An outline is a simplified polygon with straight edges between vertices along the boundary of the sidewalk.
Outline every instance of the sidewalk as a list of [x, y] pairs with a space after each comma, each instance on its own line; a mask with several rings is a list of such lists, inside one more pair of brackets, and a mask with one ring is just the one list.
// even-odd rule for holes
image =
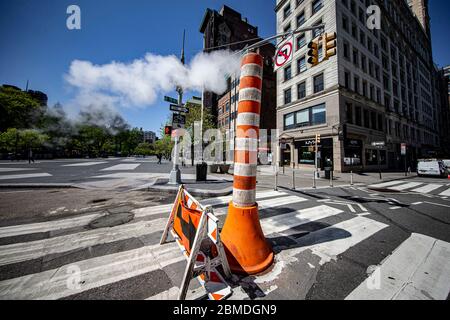
[[[295, 177], [295, 189], [307, 189], [313, 187], [313, 170], [293, 169], [285, 166], [284, 171], [281, 167], [278, 172], [278, 186], [288, 188], [292, 188], [293, 182], [293, 172]], [[353, 185], [368, 185], [377, 183], [409, 178], [416, 177], [415, 173], [409, 174], [406, 178], [404, 172], [392, 172], [382, 173], [382, 177], [381, 181], [378, 172], [369, 172], [367, 173], [353, 173]], [[273, 188], [275, 184], [275, 168], [271, 166], [258, 166], [258, 188]], [[333, 186], [336, 187], [351, 186], [351, 173], [334, 173], [333, 180]], [[330, 180], [325, 178], [325, 172], [321, 170], [319, 179], [316, 179], [316, 188], [330, 187]]]

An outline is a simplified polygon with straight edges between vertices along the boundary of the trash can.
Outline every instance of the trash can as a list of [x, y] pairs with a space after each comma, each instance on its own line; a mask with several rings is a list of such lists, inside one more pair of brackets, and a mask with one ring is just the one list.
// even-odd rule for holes
[[207, 181], [207, 169], [208, 167], [206, 163], [196, 164], [196, 181]]
[[332, 167], [326, 167], [324, 168], [325, 172], [325, 179], [328, 179], [329, 180], [331, 176]]

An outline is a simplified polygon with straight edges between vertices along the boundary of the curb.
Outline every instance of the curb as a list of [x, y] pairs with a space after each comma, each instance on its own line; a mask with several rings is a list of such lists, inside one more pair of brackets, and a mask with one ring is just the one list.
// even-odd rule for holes
[[43, 189], [47, 188], [58, 188], [67, 189], [69, 188], [84, 189], [74, 184], [54, 183], [12, 183], [10, 184], [0, 184], [0, 188], [4, 189], [5, 188], [34, 188], [39, 189], [39, 188]]

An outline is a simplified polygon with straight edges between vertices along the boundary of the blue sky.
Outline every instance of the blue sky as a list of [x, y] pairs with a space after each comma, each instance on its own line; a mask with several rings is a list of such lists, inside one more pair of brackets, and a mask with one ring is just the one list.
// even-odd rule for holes
[[[129, 62], [144, 56], [146, 52], [162, 55], [180, 54], [182, 31], [186, 28], [186, 55], [188, 60], [202, 49], [202, 36], [198, 30], [206, 8], [220, 9], [223, 4], [227, 4], [247, 17], [250, 23], [259, 27], [260, 36], [268, 36], [275, 33], [275, 25], [274, 0], [168, 0], [164, 1], [152, 0], [8, 0], [0, 0], [0, 37], [2, 44], [0, 52], [0, 84], [11, 84], [24, 88], [28, 79], [32, 89], [48, 93], [50, 106], [59, 101], [63, 104], [74, 98], [74, 92], [64, 80], [64, 74], [68, 72], [70, 64], [73, 60], [88, 60], [95, 64], [104, 64], [114, 61]], [[450, 3], [445, 0], [430, 0], [430, 13], [432, 20], [433, 48], [436, 63], [441, 66], [450, 64], [450, 56], [448, 44], [448, 35], [450, 16]], [[157, 131], [168, 115], [168, 106], [161, 97], [155, 104], [144, 108], [120, 109], [123, 116], [131, 125], [149, 130]], [[66, 28], [66, 8], [72, 4], [80, 5], [82, 16], [82, 30], [71, 31]]]

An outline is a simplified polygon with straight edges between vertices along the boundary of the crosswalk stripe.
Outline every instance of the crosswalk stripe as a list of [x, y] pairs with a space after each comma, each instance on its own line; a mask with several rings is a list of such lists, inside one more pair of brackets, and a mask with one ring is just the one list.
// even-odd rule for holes
[[[163, 246], [159, 245], [150, 246], [100, 257], [89, 259], [66, 265], [56, 269], [50, 270], [0, 282], [0, 300], [10, 299], [8, 300], [51, 299], [57, 299], [73, 295], [85, 291], [141, 275], [179, 262], [185, 259], [180, 253], [176, 244], [172, 243]], [[79, 270], [79, 274], [73, 272]]]
[[450, 188], [440, 194], [440, 196], [450, 196]]
[[64, 219], [46, 222], [28, 224], [11, 226], [5, 227], [0, 228], [0, 238], [3, 238], [36, 233], [46, 232], [60, 230], [71, 228], [84, 226], [88, 224], [95, 219], [99, 218], [107, 214], [105, 213], [103, 214], [93, 214], [81, 216], [80, 217]]
[[315, 207], [312, 208], [304, 209], [281, 215], [273, 217], [267, 218], [261, 220], [261, 224], [265, 235], [268, 235], [274, 233], [279, 233], [301, 225], [306, 224], [310, 222], [319, 220], [342, 213], [343, 211], [324, 205]]
[[410, 300], [414, 299], [427, 300], [445, 300], [449, 294], [450, 286], [450, 243], [445, 242], [428, 236], [417, 234], [412, 234], [409, 238], [398, 247], [381, 265], [379, 270], [375, 272], [355, 289], [346, 299], [351, 300]]
[[14, 172], [25, 171], [29, 171], [36, 170], [35, 168], [0, 168], [0, 172]]
[[282, 255], [294, 256], [304, 251], [309, 250], [314, 254], [321, 258], [320, 265], [322, 265], [330, 261], [354, 246], [368, 238], [387, 227], [389, 226], [382, 223], [371, 219], [360, 216], [356, 216], [356, 217], [317, 231], [311, 233], [296, 240], [297, 243], [297, 247], [292, 249], [288, 249], [282, 252]]
[[[21, 235], [52, 231], [68, 229], [69, 228], [86, 226], [92, 221], [106, 215], [106, 213], [94, 214], [81, 216], [73, 218], [67, 218], [45, 222], [10, 226], [0, 228], [0, 238], [12, 237]], [[165, 213], [168, 214], [173, 204], [166, 204], [168, 205], [163, 205], [148, 207], [132, 210], [135, 215], [135, 218], [143, 218]], [[207, 205], [219, 205], [228, 203], [233, 198], [230, 196], [226, 196], [224, 197], [213, 198], [202, 201], [202, 204]], [[286, 196], [287, 193], [275, 191], [263, 191], [257, 193], [257, 199], [263, 199], [278, 196]]]
[[123, 171], [134, 170], [142, 164], [120, 164], [118, 165], [117, 165], [100, 170], [102, 171]]
[[[258, 201], [258, 210], [262, 210], [279, 207], [287, 205], [294, 204], [307, 201], [307, 199], [301, 197], [295, 196], [287, 196], [289, 197], [284, 197], [280, 198]], [[228, 210], [228, 208], [219, 208], [214, 210], [215, 215], [217, 216], [221, 216], [227, 214]]]
[[162, 218], [157, 220], [147, 221], [142, 221], [118, 226], [110, 228], [106, 228], [98, 229], [35, 241], [18, 243], [0, 246], [0, 266], [39, 258], [47, 255], [67, 252], [72, 250], [86, 248], [94, 246], [146, 235], [162, 230], [168, 218]]
[[81, 162], [83, 163], [78, 163], [66, 165], [63, 165], [63, 167], [82, 167], [93, 166], [103, 164], [109, 163], [107, 162]]
[[428, 184], [424, 186], [417, 189], [411, 190], [414, 192], [423, 193], [427, 194], [441, 187], [442, 187], [442, 185], [436, 184]]
[[408, 189], [414, 188], [418, 186], [424, 184], [422, 183], [413, 182], [409, 183], [403, 184], [399, 186], [394, 186], [389, 188], [389, 189], [398, 191], [402, 191]]
[[33, 174], [24, 174], [8, 175], [4, 175], [0, 176], [0, 180], [7, 180], [26, 179], [33, 178], [48, 177], [52, 176], [51, 174], [47, 173], [35, 173]]
[[406, 181], [393, 181], [384, 183], [372, 185], [368, 186], [374, 188], [379, 188], [388, 187], [404, 183]]

